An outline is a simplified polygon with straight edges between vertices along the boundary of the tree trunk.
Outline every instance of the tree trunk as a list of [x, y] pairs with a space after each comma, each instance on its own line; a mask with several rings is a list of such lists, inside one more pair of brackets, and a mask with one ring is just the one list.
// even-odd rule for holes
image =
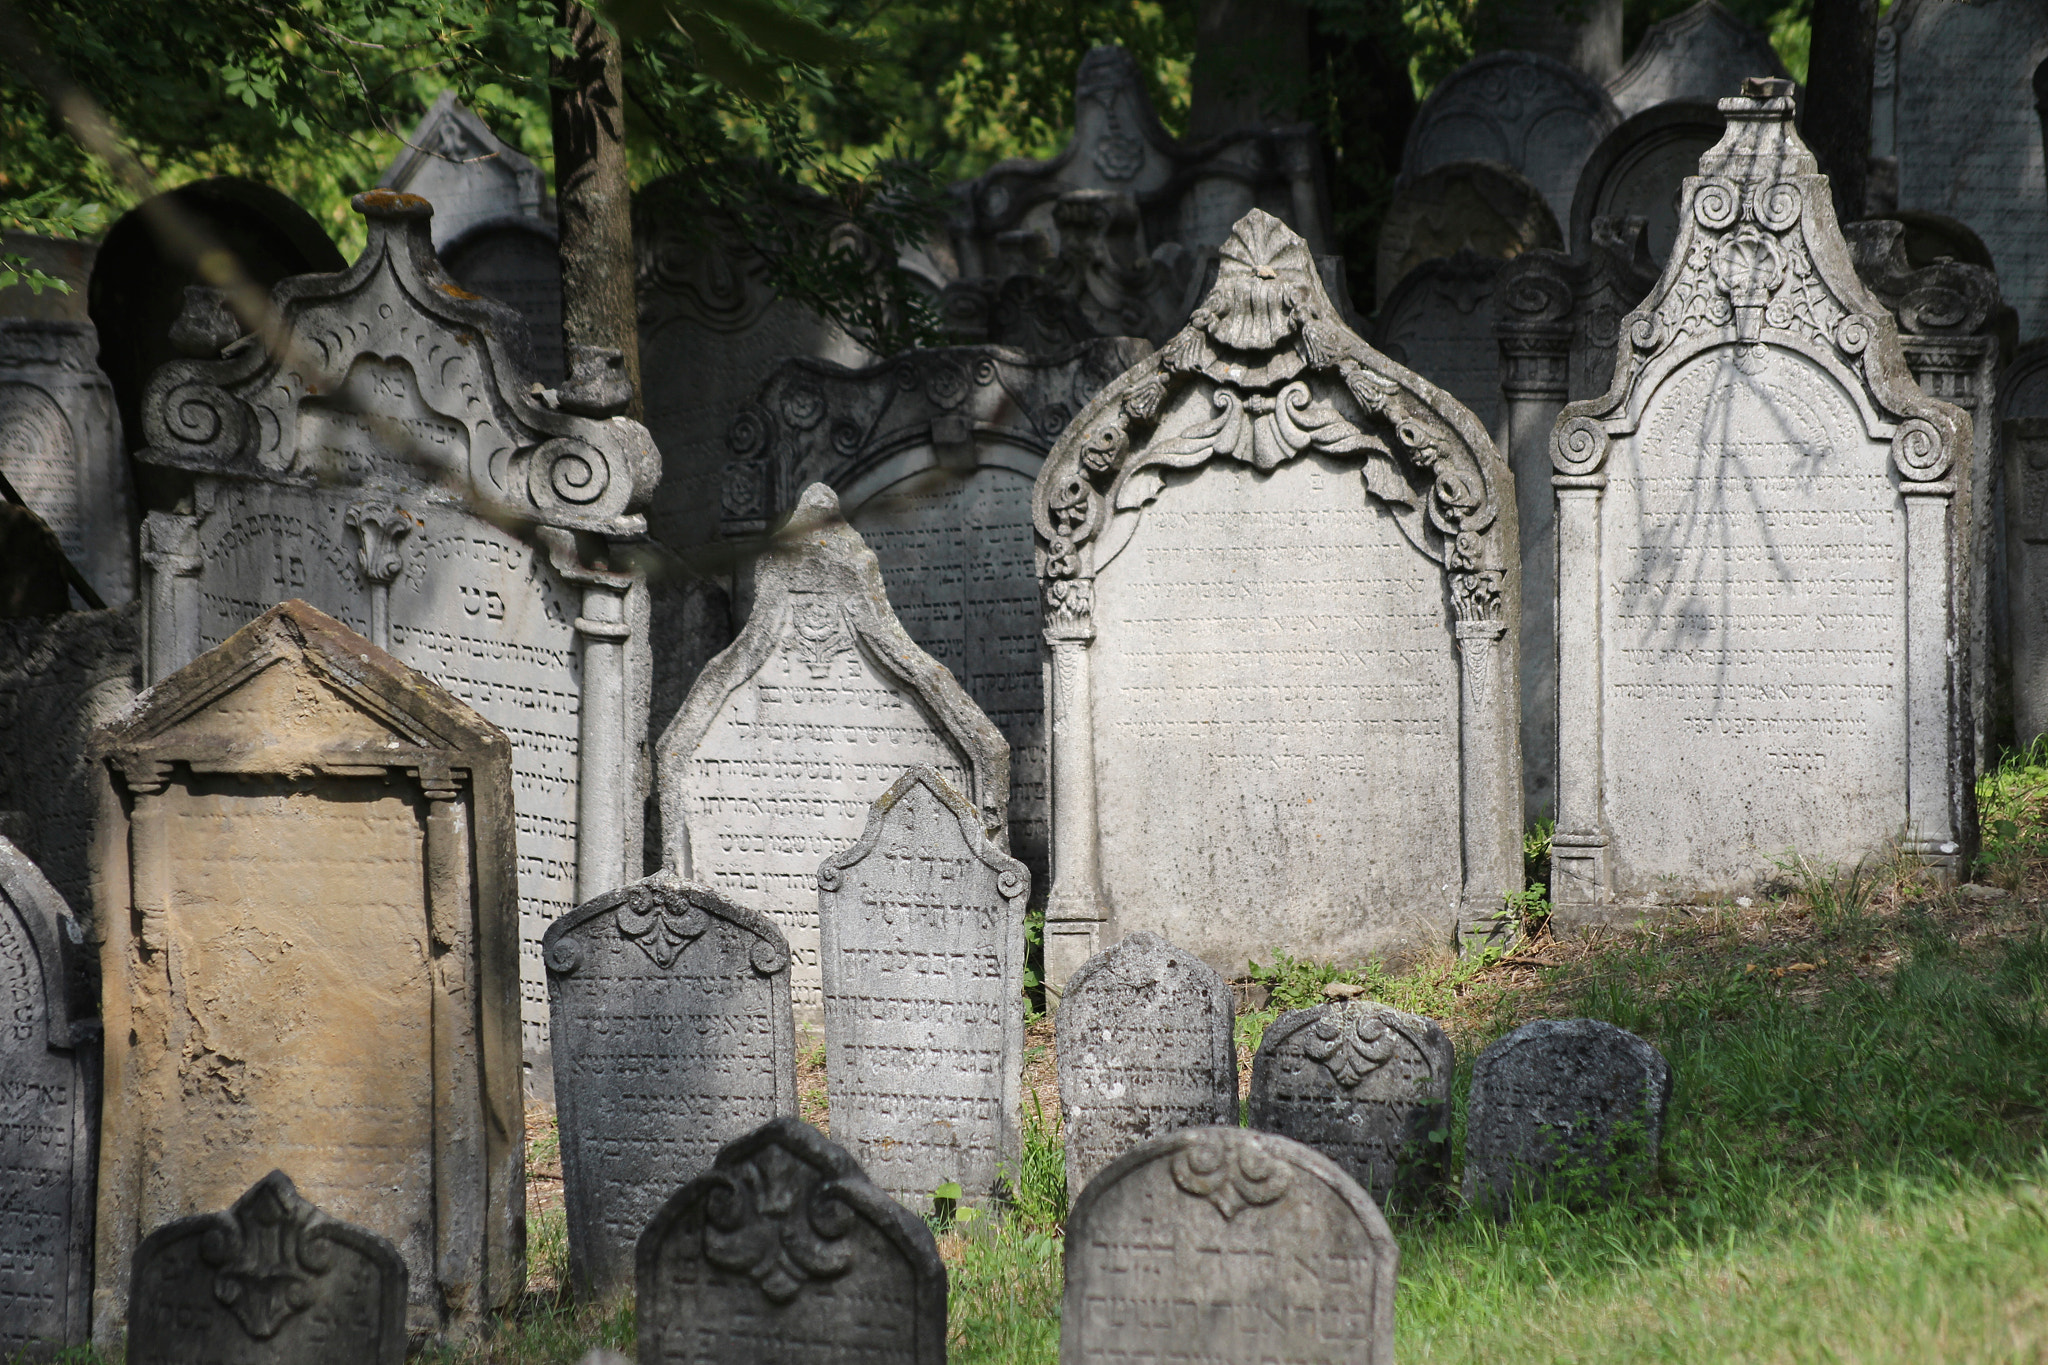
[[639, 420], [643, 411], [638, 350], [635, 269], [624, 142], [621, 52], [619, 38], [576, 0], [560, 0], [562, 21], [571, 38], [574, 54], [553, 64], [552, 123], [562, 285], [565, 352], [572, 362], [571, 388], [596, 384], [599, 372], [587, 363], [578, 366], [579, 348], [603, 348], [619, 352], [631, 396], [625, 414]]
[[1830, 180], [1838, 221], [1846, 223], [1864, 218], [1868, 182], [1877, 9], [1877, 0], [1814, 0], [1808, 77], [1800, 132]]

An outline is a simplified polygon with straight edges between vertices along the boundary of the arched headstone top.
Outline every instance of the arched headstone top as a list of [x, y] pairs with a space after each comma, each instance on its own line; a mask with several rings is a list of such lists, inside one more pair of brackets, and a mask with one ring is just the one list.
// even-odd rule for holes
[[1624, 115], [1633, 115], [1668, 100], [1711, 101], [1750, 77], [1791, 78], [1766, 36], [1738, 19], [1720, 0], [1699, 0], [1695, 5], [1650, 27], [1626, 66], [1606, 83], [1609, 92]]
[[[25, 932], [33, 955], [26, 965], [37, 968], [41, 974], [42, 1043], [51, 1050], [66, 1051], [91, 1042], [98, 1034], [99, 1022], [73, 970], [85, 948], [83, 936], [62, 897], [32, 860], [4, 836], [0, 836], [0, 894]], [[19, 1028], [34, 1027], [34, 1010], [9, 1016]]]
[[1596, 218], [1642, 217], [1646, 224], [1646, 243], [1653, 257], [1661, 261], [1675, 240], [1680, 187], [1684, 179], [1696, 171], [1701, 155], [1718, 143], [1725, 129], [1724, 119], [1713, 101], [1670, 100], [1633, 114], [1602, 138], [1580, 170], [1571, 202], [1570, 249], [1577, 255], [1587, 255], [1592, 244], [1593, 223]]
[[[516, 311], [463, 290], [443, 272], [430, 239], [431, 205], [417, 197], [380, 189], [355, 197], [370, 232], [363, 254], [344, 272], [287, 278], [272, 291], [276, 331], [227, 345], [218, 356], [171, 361], [151, 379], [144, 401], [145, 462], [202, 473], [298, 486], [333, 485], [417, 489], [520, 522], [614, 535], [645, 530], [640, 512], [660, 477], [660, 458], [644, 427], [623, 418], [593, 419], [557, 410], [532, 393], [527, 331]], [[188, 350], [206, 355], [219, 334], [183, 325], [191, 310], [180, 322]]]
[[2048, 418], [2048, 337], [2033, 339], [2020, 347], [1998, 379], [1996, 400], [1999, 421], [2023, 418]]
[[1563, 249], [1562, 230], [1540, 190], [1515, 168], [1498, 161], [1457, 161], [1440, 165], [1405, 182], [1395, 197], [1381, 230], [1375, 276], [1375, 299], [1382, 306], [1408, 273], [1427, 260], [1452, 256], [1463, 250], [1504, 260], [1533, 249]]

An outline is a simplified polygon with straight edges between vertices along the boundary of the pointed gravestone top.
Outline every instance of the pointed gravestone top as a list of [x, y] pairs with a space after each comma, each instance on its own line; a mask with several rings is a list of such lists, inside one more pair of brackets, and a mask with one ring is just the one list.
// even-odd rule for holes
[[1630, 116], [1669, 100], [1714, 101], [1750, 77], [1790, 78], [1767, 37], [1735, 16], [1718, 0], [1699, 0], [1693, 6], [1650, 27], [1625, 68], [1606, 83], [1609, 92], [1624, 116]]
[[406, 145], [378, 182], [380, 188], [421, 196], [435, 205], [432, 238], [436, 249], [445, 247], [485, 223], [507, 219], [546, 222], [554, 217], [541, 170], [533, 161], [495, 135], [479, 116], [459, 102], [451, 89], [437, 99], [406, 140]]

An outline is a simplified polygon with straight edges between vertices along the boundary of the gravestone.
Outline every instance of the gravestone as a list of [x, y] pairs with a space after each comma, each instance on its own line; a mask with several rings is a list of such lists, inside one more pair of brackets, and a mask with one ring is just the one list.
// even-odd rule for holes
[[1696, 173], [1701, 157], [1720, 141], [1725, 123], [1714, 103], [1670, 102], [1637, 113], [1615, 128], [1592, 151], [1580, 173], [1571, 204], [1571, 248], [1574, 254], [1584, 256], [1591, 250], [1594, 220], [1601, 218], [1618, 220], [1635, 217], [1646, 221], [1646, 248], [1659, 266], [1668, 258], [1677, 235], [1680, 194], [1684, 179]]
[[133, 1365], [399, 1365], [406, 1359], [407, 1264], [390, 1242], [365, 1228], [335, 1219], [301, 1197], [284, 1171], [274, 1170], [251, 1186], [228, 1210], [180, 1219], [152, 1232], [136, 1250], [130, 1293], [133, 1304], [125, 1358]]
[[1134, 1360], [1224, 1360], [1309, 1365], [1335, 1360], [1392, 1365], [1398, 1245], [1370, 1196], [1334, 1162], [1310, 1148], [1275, 1134], [1212, 1126], [1157, 1137], [1113, 1162], [1078, 1196], [1067, 1225], [1061, 1340], [1062, 1365], [1098, 1365]]
[[420, 196], [433, 204], [431, 243], [449, 261], [448, 248], [481, 225], [511, 219], [552, 226], [555, 214], [541, 167], [496, 136], [480, 117], [459, 102], [452, 89], [441, 94], [406, 139], [404, 148], [378, 180], [379, 188]]
[[478, 224], [451, 241], [440, 254], [447, 274], [468, 290], [511, 306], [525, 320], [532, 347], [534, 378], [548, 386], [560, 387], [568, 377], [562, 328], [562, 285], [557, 241], [552, 225], [524, 219], [502, 219]]
[[90, 1324], [95, 1155], [98, 1116], [98, 1029], [81, 960], [89, 950], [67, 906], [36, 866], [5, 838], [0, 838], [0, 1019], [0, 1199], [0, 1357], [14, 1360], [16, 1352], [86, 1345]]
[[1344, 325], [1300, 238], [1267, 214], [1251, 213], [1223, 251], [1217, 282], [1184, 332], [1108, 386], [1068, 428], [1040, 471], [1033, 498], [1049, 660], [1054, 881], [1047, 902], [1046, 978], [1056, 990], [1097, 947], [1140, 929], [1160, 933], [1227, 973], [1279, 942], [1319, 958], [1344, 959], [1439, 944], [1499, 911], [1503, 893], [1521, 888], [1515, 640], [1507, 631], [1519, 614], [1514, 495], [1505, 467], [1472, 412], [1369, 347]]
[[1184, 1128], [1237, 1122], [1238, 1090], [1232, 998], [1228, 983], [1195, 955], [1151, 933], [1138, 932], [1089, 960], [1067, 980], [1054, 1021], [1068, 1191], [1080, 1191], [1100, 1170], [1142, 1141]]
[[135, 596], [136, 567], [132, 523], [134, 512], [129, 472], [112, 385], [95, 363], [99, 342], [91, 322], [18, 320], [0, 318], [0, 474], [25, 504], [56, 532], [64, 553], [107, 607], [122, 607]]
[[1375, 321], [1371, 341], [1376, 350], [1438, 386], [1467, 407], [1489, 433], [1495, 432], [1500, 398], [1499, 372], [1492, 342], [1493, 294], [1503, 261], [1462, 249], [1457, 255], [1424, 262], [1408, 272], [1386, 298]]
[[1954, 602], [1968, 534], [1969, 425], [1958, 408], [1923, 396], [1906, 368], [1892, 316], [1857, 278], [1816, 162], [1795, 133], [1790, 83], [1758, 80], [1721, 105], [1729, 131], [1686, 184], [1679, 239], [1659, 286], [1625, 324], [1609, 393], [1563, 408], [1552, 437], [1559, 559], [1558, 657], [1560, 748], [1552, 895], [1559, 930], [1628, 920], [1656, 907], [1733, 897], [1776, 877], [1783, 849], [1846, 868], [1899, 847], [1944, 876], [1966, 864], [1971, 784], [1966, 681], [1953, 675], [1968, 640]]
[[1556, 223], [1570, 222], [1571, 199], [1582, 166], [1600, 140], [1622, 120], [1608, 93], [1595, 81], [1557, 60], [1531, 52], [1511, 51], [1478, 56], [1441, 81], [1420, 108], [1407, 136], [1397, 190], [1433, 168], [1455, 160], [1504, 162], [1526, 177], [1542, 193]]
[[1002, 736], [946, 669], [912, 642], [891, 610], [876, 558], [841, 515], [835, 495], [822, 484], [808, 487], [755, 566], [753, 611], [738, 639], [704, 668], [658, 747], [664, 856], [670, 868], [769, 915], [787, 936], [792, 953], [791, 988], [795, 1008], [813, 1022], [821, 1008], [816, 878], [819, 861], [857, 838], [870, 804], [909, 766], [930, 766], [967, 795], [997, 846], [1007, 846], [1008, 748]]
[[410, 1274], [409, 1332], [465, 1331], [522, 1286], [524, 1202], [511, 745], [502, 733], [437, 685], [320, 611], [296, 601], [281, 604], [151, 690], [95, 737], [122, 799], [104, 804], [94, 840], [94, 885], [115, 897], [97, 916], [108, 1085], [102, 1117], [94, 1341], [116, 1341], [126, 1315], [127, 1266], [146, 1230], [222, 1206], [269, 1168], [290, 1166], [310, 1199], [394, 1243]]
[[796, 1114], [795, 1043], [790, 1003], [787, 942], [771, 921], [711, 890], [663, 873], [600, 896], [549, 926], [544, 942], [553, 1028], [555, 1088], [572, 1277], [585, 1297], [606, 1297], [632, 1287], [634, 1243], [656, 1208], [673, 1189], [707, 1171], [721, 1146], [782, 1114]]
[[1024, 917], [1031, 879], [1026, 868], [987, 839], [977, 810], [935, 771], [922, 767], [905, 772], [872, 806], [861, 842], [824, 860], [818, 872], [827, 1073], [832, 1131], [892, 1197], [914, 1211], [925, 1208], [941, 1185], [957, 1183], [965, 1200], [981, 1203], [1017, 1180], [1024, 1031]]
[[1989, 247], [2002, 295], [2017, 310], [2022, 337], [2048, 331], [2048, 215], [2040, 207], [2048, 187], [2041, 126], [2032, 85], [2033, 73], [2048, 55], [2048, 9], [2034, 0], [1898, 0], [1880, 22], [1876, 43], [1871, 154], [1896, 162], [1897, 208], [1950, 214], [1972, 227]]
[[2010, 667], [2015, 744], [2024, 746], [2048, 730], [2048, 337], [2024, 344], [1998, 378], [1995, 411], [2003, 468], [2002, 528], [2008, 593], [2005, 629]]
[[870, 1183], [852, 1157], [801, 1120], [782, 1116], [724, 1148], [711, 1169], [675, 1193], [648, 1224], [636, 1247], [638, 1358], [642, 1361], [773, 1361], [796, 1365], [857, 1360], [867, 1365], [941, 1365], [945, 1358], [948, 1277], [929, 1226]]
[[1744, 23], [1717, 0], [1700, 0], [1688, 9], [1650, 26], [1624, 68], [1606, 83], [1608, 91], [1624, 116], [1632, 116], [1670, 100], [1713, 102], [1751, 77], [1790, 78], [1766, 35]]
[[[644, 428], [626, 419], [572, 415], [533, 395], [523, 327], [511, 309], [457, 289], [440, 269], [428, 238], [433, 209], [422, 199], [381, 190], [354, 199], [369, 231], [364, 252], [346, 273], [292, 279], [274, 291], [282, 332], [273, 349], [248, 344], [224, 358], [170, 362], [152, 380], [145, 408], [146, 463], [191, 479], [190, 512], [151, 512], [144, 524], [146, 681], [158, 680], [284, 597], [303, 598], [435, 679], [511, 738], [518, 824], [522, 1014], [534, 1090], [545, 1096], [547, 1005], [539, 939], [553, 918], [642, 872], [648, 651], [646, 586], [628, 556], [661, 463]], [[179, 335], [194, 355], [211, 355], [233, 330], [201, 294], [181, 321]]]
[[783, 362], [733, 421], [721, 532], [736, 547], [761, 536], [811, 482], [834, 488], [848, 521], [876, 554], [892, 607], [912, 639], [949, 670], [1006, 737], [1012, 751], [1010, 816], [1011, 848], [1042, 879], [1047, 867], [1047, 793], [1037, 591], [1030, 530], [1031, 483], [1068, 420], [1108, 382], [1149, 351], [1142, 343], [1120, 339], [1088, 342], [1047, 357], [992, 347], [919, 349], [859, 371], [805, 358]]
[[1387, 301], [1402, 278], [1425, 261], [1469, 250], [1480, 256], [1508, 260], [1528, 250], [1563, 247], [1560, 225], [1537, 187], [1513, 168], [1496, 162], [1458, 161], [1441, 165], [1400, 183], [1382, 224], [1376, 261], [1375, 300]]
[[1486, 1048], [1474, 1063], [1465, 1147], [1464, 1196], [1469, 1203], [1504, 1213], [1517, 1194], [1580, 1203], [1611, 1192], [1618, 1182], [1646, 1177], [1656, 1170], [1670, 1090], [1670, 1068], [1657, 1049], [1629, 1032], [1601, 1021], [1579, 1019], [1528, 1023]]
[[1249, 1126], [1299, 1141], [1332, 1160], [1371, 1194], [1378, 1207], [1414, 1213], [1440, 1200], [1449, 1169], [1450, 1089], [1454, 1060], [1453, 1045], [1436, 1022], [1369, 1001], [1355, 1000], [1290, 1011], [1268, 1025], [1254, 1061], [1248, 1096]]

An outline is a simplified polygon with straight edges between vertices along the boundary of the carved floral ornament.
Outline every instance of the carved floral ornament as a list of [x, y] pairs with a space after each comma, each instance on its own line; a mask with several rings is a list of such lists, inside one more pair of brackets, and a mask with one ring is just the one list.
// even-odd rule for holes
[[315, 1207], [303, 1199], [281, 1173], [275, 1172], [253, 1187], [205, 1233], [200, 1246], [201, 1259], [214, 1270], [212, 1292], [253, 1340], [266, 1341], [275, 1336], [287, 1320], [312, 1304], [314, 1282], [333, 1269], [333, 1254], [321, 1228], [326, 1220]]
[[[1222, 249], [1216, 285], [1182, 331], [1103, 391], [1062, 436], [1039, 480], [1035, 513], [1053, 628], [1084, 630], [1092, 609], [1093, 545], [1116, 514], [1140, 511], [1163, 491], [1164, 472], [1231, 458], [1265, 473], [1311, 450], [1358, 463], [1367, 491], [1389, 509], [1411, 543], [1450, 573], [1459, 617], [1497, 621], [1502, 610], [1497, 457], [1471, 414], [1438, 409], [1424, 396], [1419, 381], [1346, 329], [1321, 284], [1305, 242], [1277, 218], [1255, 208], [1240, 220]], [[1154, 435], [1162, 415], [1189, 391], [1204, 393], [1213, 414], [1175, 435]]]

